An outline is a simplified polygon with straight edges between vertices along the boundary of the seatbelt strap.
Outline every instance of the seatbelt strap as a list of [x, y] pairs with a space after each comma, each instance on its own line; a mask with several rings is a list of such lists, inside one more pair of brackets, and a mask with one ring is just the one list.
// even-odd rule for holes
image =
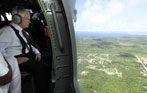
[[26, 47], [29, 49], [26, 42], [24, 40], [20, 35], [18, 30], [13, 27], [12, 25], [7, 25], [9, 26], [13, 29], [16, 35], [19, 39], [21, 43], [23, 48], [22, 49], [22, 54], [26, 54], [25, 51]]

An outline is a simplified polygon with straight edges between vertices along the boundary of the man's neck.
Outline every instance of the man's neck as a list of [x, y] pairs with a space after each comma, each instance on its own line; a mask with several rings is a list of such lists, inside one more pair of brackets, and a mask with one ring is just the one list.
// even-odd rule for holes
[[15, 27], [15, 29], [19, 30], [20, 31], [24, 30], [23, 29], [21, 26], [16, 24], [12, 22], [11, 25]]

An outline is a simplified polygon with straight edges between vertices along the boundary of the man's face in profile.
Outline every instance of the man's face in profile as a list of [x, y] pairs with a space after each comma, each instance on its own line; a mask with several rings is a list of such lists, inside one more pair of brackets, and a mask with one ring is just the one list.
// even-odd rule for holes
[[19, 25], [23, 28], [28, 28], [30, 23], [31, 23], [30, 20], [30, 13], [28, 12], [24, 12], [24, 17], [22, 17], [22, 23]]

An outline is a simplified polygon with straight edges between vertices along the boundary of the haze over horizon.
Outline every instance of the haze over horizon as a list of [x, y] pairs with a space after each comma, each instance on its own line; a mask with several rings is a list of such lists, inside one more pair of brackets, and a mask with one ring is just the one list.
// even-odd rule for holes
[[110, 32], [117, 33], [121, 32], [134, 33], [147, 32], [147, 11], [146, 13], [147, 8], [146, 3], [147, 5], [147, 0], [77, 0], [76, 2], [77, 16], [77, 21], [78, 22], [74, 23], [76, 32]]

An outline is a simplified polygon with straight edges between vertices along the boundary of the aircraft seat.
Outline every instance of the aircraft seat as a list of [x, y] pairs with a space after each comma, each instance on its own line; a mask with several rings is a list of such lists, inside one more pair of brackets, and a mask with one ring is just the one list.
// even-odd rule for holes
[[[32, 93], [36, 93], [35, 83], [34, 78], [32, 74], [27, 72], [21, 71], [22, 83], [22, 93]], [[31, 92], [29, 91], [30, 89], [26, 89], [24, 88], [28, 88], [28, 85], [32, 85], [31, 86]], [[29, 80], [31, 84], [29, 84], [28, 80]], [[29, 88], [30, 88], [30, 87], [29, 87]]]

